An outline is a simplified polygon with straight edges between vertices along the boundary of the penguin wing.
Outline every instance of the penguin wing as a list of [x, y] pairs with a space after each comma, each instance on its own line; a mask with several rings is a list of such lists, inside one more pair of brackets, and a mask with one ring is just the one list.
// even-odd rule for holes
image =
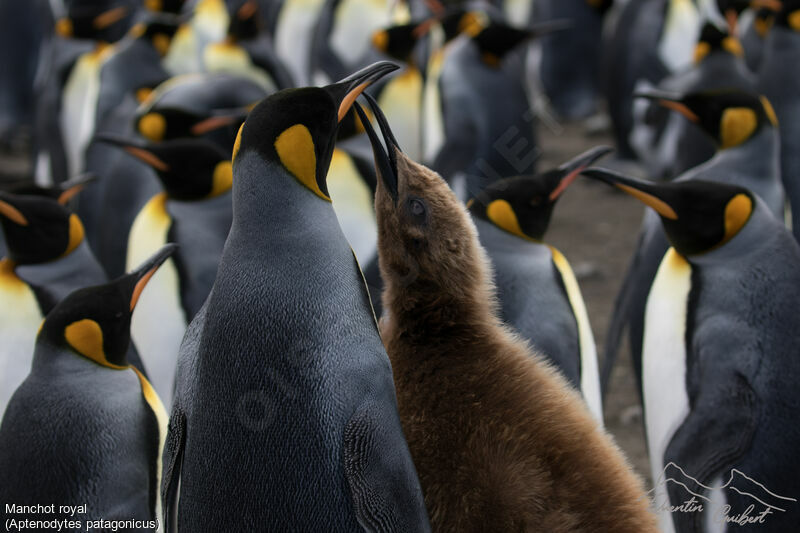
[[431, 531], [419, 482], [396, 412], [390, 402], [370, 400], [354, 413], [344, 429], [343, 449], [345, 473], [352, 498], [357, 520], [366, 531], [375, 532], [412, 531], [417, 532]]
[[177, 531], [177, 495], [186, 434], [186, 417], [180, 407], [176, 406], [170, 418], [164, 449], [162, 462], [163, 468], [161, 493], [163, 505], [163, 520], [165, 532]]
[[[699, 483], [708, 487], [718, 475], [727, 480], [728, 471], [750, 448], [757, 424], [757, 401], [756, 394], [745, 376], [739, 372], [732, 377], [717, 379], [711, 383], [705, 384], [694, 401], [692, 409], [670, 440], [663, 457], [665, 466], [673, 462]], [[672, 513], [676, 531], [701, 531], [700, 524], [695, 522], [702, 513]], [[674, 504], [686, 500], [686, 488], [675, 483], [668, 483], [669, 500]], [[701, 494], [708, 489], [698, 485], [696, 492]]]

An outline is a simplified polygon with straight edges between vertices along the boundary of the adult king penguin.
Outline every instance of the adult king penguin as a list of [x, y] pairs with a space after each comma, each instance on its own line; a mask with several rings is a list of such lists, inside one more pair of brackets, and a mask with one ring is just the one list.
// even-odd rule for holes
[[479, 238], [491, 261], [501, 309], [501, 319], [512, 327], [560, 370], [574, 388], [580, 390], [592, 413], [599, 421], [603, 421], [598, 368], [594, 339], [582, 295], [573, 271], [564, 255], [554, 247], [545, 243], [544, 239], [555, 204], [563, 192], [582, 170], [611, 150], [603, 146], [588, 151], [555, 169], [533, 176], [511, 178], [495, 182], [467, 204], [478, 231]]
[[[779, 170], [777, 121], [769, 101], [761, 97], [741, 91], [713, 91], [690, 94], [680, 97], [653, 92], [640, 94], [657, 101], [664, 106], [679, 112], [713, 138], [718, 148], [717, 154], [708, 161], [685, 172], [675, 181], [700, 180], [728, 183], [747, 188], [764, 200], [767, 207], [779, 218], [783, 217], [784, 199]], [[630, 345], [636, 376], [640, 377], [643, 324], [646, 298], [660, 263], [669, 244], [655, 213], [648, 210], [645, 214], [636, 250], [616, 300], [613, 316], [606, 339], [604, 368], [600, 379], [603, 386], [607, 385], [624, 329], [628, 327]]]
[[0, 426], [0, 470], [3, 474], [0, 496], [3, 501], [23, 506], [55, 502], [61, 505], [86, 506], [88, 519], [145, 521], [151, 524], [130, 529], [154, 530], [160, 507], [161, 452], [166, 432], [167, 416], [158, 397], [145, 377], [126, 361], [131, 316], [141, 291], [157, 268], [174, 249], [174, 245], [164, 248], [133, 272], [109, 283], [77, 290], [64, 299], [47, 317], [38, 333], [31, 372], [13, 396]]
[[[672, 247], [665, 254], [648, 295], [644, 329], [642, 372], [646, 430], [661, 531], [738, 531], [741, 525], [753, 524], [752, 530], [793, 531], [800, 522], [797, 479], [800, 475], [800, 463], [794, 450], [800, 437], [797, 415], [800, 403], [796, 382], [800, 377], [798, 314], [800, 310], [800, 249], [780, 219], [776, 219], [763, 201], [747, 189], [733, 185], [695, 180], [657, 184], [630, 179], [609, 171], [591, 168], [583, 174], [609, 182], [656, 210]], [[692, 497], [703, 507], [702, 512], [669, 512], [670, 506], [679, 506]], [[742, 513], [757, 517], [766, 510], [760, 523], [746, 522], [733, 526], [719, 519], [741, 517]]]
[[792, 230], [796, 239], [800, 240], [800, 78], [795, 69], [786, 65], [800, 65], [800, 0], [783, 0], [781, 9], [776, 15], [774, 25], [769, 33], [765, 44], [763, 60], [758, 76], [758, 87], [774, 105], [776, 114], [780, 123], [780, 143], [781, 175], [791, 208], [792, 216]]
[[177, 358], [186, 327], [202, 305], [211, 290], [219, 261], [232, 219], [231, 193], [232, 175], [230, 157], [214, 143], [201, 139], [179, 139], [157, 143], [142, 142], [115, 136], [102, 136], [104, 142], [112, 143], [150, 166], [156, 172], [163, 190], [151, 198], [142, 208], [132, 223], [127, 241], [127, 269], [132, 268], [168, 242], [179, 244], [179, 250], [172, 255], [155, 275], [139, 305], [142, 311], [131, 323], [132, 337], [142, 351], [153, 385], [168, 407], [171, 403]]
[[182, 347], [178, 376], [176, 391], [165, 458], [165, 523], [185, 531], [201, 532], [233, 529], [283, 531], [429, 531], [429, 525], [416, 474], [399, 421], [389, 361], [381, 341], [359, 266], [339, 227], [328, 196], [325, 180], [339, 122], [363, 89], [397, 67], [381, 61], [329, 86], [283, 90], [270, 96], [254, 108], [243, 125], [233, 153], [234, 219], [210, 297], [191, 325]]

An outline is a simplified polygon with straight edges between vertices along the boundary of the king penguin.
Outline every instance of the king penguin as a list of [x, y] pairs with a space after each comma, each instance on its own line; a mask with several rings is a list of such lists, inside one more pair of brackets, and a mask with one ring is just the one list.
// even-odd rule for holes
[[800, 60], [800, 0], [783, 0], [781, 10], [776, 15], [774, 25], [768, 35], [765, 45], [763, 61], [758, 77], [758, 88], [773, 103], [780, 125], [780, 158], [781, 174], [791, 208], [791, 216], [792, 230], [796, 238], [800, 241], [800, 80], [792, 68], [787, 68], [787, 65], [797, 65]]
[[186, 328], [210, 292], [232, 219], [231, 193], [232, 177], [230, 156], [214, 144], [206, 140], [180, 139], [158, 143], [145, 143], [130, 139], [106, 136], [102, 140], [116, 145], [154, 169], [163, 189], [144, 205], [132, 223], [127, 240], [126, 263], [130, 269], [168, 242], [177, 243], [180, 248], [165, 263], [151, 281], [139, 304], [142, 311], [132, 320], [131, 333], [145, 361], [151, 381], [166, 405], [171, 404], [178, 350]]
[[611, 151], [603, 146], [587, 151], [559, 167], [535, 176], [516, 177], [497, 181], [467, 203], [481, 242], [492, 263], [502, 320], [513, 328], [561, 371], [573, 387], [581, 392], [595, 418], [602, 423], [602, 407], [596, 349], [587, 311], [575, 276], [567, 260], [560, 251], [543, 241], [556, 202], [572, 181], [590, 164]]
[[243, 125], [233, 153], [234, 219], [210, 297], [190, 328], [182, 351], [177, 382], [188, 386], [176, 391], [165, 458], [165, 504], [168, 514], [165, 523], [194, 533], [227, 529], [288, 531], [429, 531], [427, 515], [415, 471], [399, 421], [389, 361], [379, 335], [362, 274], [332, 210], [325, 180], [339, 122], [363, 88], [398, 67], [386, 62], [371, 65], [334, 85], [284, 90], [270, 96], [254, 108]]
[[[0, 225], [6, 238], [8, 256], [0, 260], [0, 327], [0, 413], [4, 410], [12, 393], [29, 372], [35, 337], [42, 320], [52, 308], [73, 290], [107, 281], [105, 273], [86, 243], [81, 220], [62, 205], [84, 184], [77, 184], [61, 194], [60, 202], [49, 196], [18, 195], [0, 192]], [[141, 362], [134, 356], [136, 365], [141, 369]]]
[[109, 283], [74, 291], [49, 313], [38, 334], [30, 373], [11, 399], [0, 426], [0, 469], [3, 473], [0, 498], [19, 505], [34, 505], [55, 501], [61, 505], [86, 506], [87, 512], [79, 519], [132, 520], [150, 522], [142, 529], [164, 531], [157, 520], [160, 515], [161, 452], [166, 433], [167, 415], [158, 397], [145, 377], [126, 361], [131, 316], [142, 290], [159, 265], [169, 256], [175, 246], [167, 246], [133, 272]]
[[[639, 181], [596, 168], [584, 173], [612, 184], [656, 210], [671, 246], [664, 256], [648, 295], [644, 323], [642, 362], [645, 423], [655, 491], [655, 507], [660, 510], [660, 531], [734, 531], [737, 527], [720, 522], [720, 517], [757, 516], [766, 509], [763, 521], [753, 526], [771, 531], [792, 531], [800, 518], [796, 480], [800, 474], [800, 461], [792, 451], [800, 438], [797, 417], [800, 401], [796, 384], [800, 376], [800, 363], [796, 356], [800, 340], [797, 317], [800, 310], [800, 248], [766, 203], [744, 187], [697, 180], [658, 184]], [[692, 497], [703, 507], [703, 512], [670, 512], [670, 506], [679, 506]], [[667, 484], [679, 468], [685, 476]]]
[[[784, 192], [781, 184], [778, 154], [779, 143], [776, 118], [769, 101], [762, 97], [739, 91], [712, 91], [685, 95], [681, 98], [653, 92], [641, 94], [682, 114], [713, 138], [718, 148], [717, 153], [708, 161], [685, 172], [675, 181], [701, 180], [727, 183], [745, 187], [761, 198], [776, 217], [782, 218], [784, 210]], [[670, 245], [654, 212], [647, 210], [645, 214], [636, 249], [616, 301], [606, 340], [604, 365], [601, 382], [606, 388], [624, 330], [627, 325], [633, 364], [637, 377], [641, 376], [641, 356], [646, 298], [663, 257]]]

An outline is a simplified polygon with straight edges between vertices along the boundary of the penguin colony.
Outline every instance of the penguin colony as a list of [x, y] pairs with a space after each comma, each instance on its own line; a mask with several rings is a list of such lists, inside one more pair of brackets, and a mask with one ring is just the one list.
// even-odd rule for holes
[[[629, 532], [797, 531], [800, 520], [800, 358], [800, 145], [800, 12], [799, 0], [507, 0], [500, 2], [317, 0], [63, 0], [1, 3], [6, 74], [0, 81], [0, 137], [4, 147], [18, 146], [30, 131], [32, 174], [23, 184], [0, 186], [0, 501], [9, 523], [65, 518], [28, 512], [50, 504], [82, 509], [74, 518], [128, 531]], [[639, 241], [616, 301], [604, 348], [598, 353], [576, 272], [546, 236], [557, 202], [580, 176], [606, 183], [646, 206]], [[639, 385], [653, 485], [649, 492], [603, 426], [602, 401], [617, 354], [627, 335]], [[596, 122], [606, 111], [616, 145], [575, 154], [553, 169], [540, 168], [538, 140], [555, 120]]]

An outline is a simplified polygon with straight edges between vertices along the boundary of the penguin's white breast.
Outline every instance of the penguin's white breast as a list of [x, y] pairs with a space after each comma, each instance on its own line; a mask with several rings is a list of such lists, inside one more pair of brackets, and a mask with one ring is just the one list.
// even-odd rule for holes
[[[686, 386], [686, 351], [685, 338], [688, 300], [691, 287], [691, 265], [671, 247], [664, 256], [650, 291], [646, 305], [642, 357], [642, 374], [645, 411], [645, 422], [653, 480], [663, 479], [664, 454], [671, 439], [690, 411]], [[654, 487], [656, 508], [670, 505], [665, 483], [661, 482]], [[659, 514], [660, 531], [666, 533], [675, 531], [668, 508]]]

